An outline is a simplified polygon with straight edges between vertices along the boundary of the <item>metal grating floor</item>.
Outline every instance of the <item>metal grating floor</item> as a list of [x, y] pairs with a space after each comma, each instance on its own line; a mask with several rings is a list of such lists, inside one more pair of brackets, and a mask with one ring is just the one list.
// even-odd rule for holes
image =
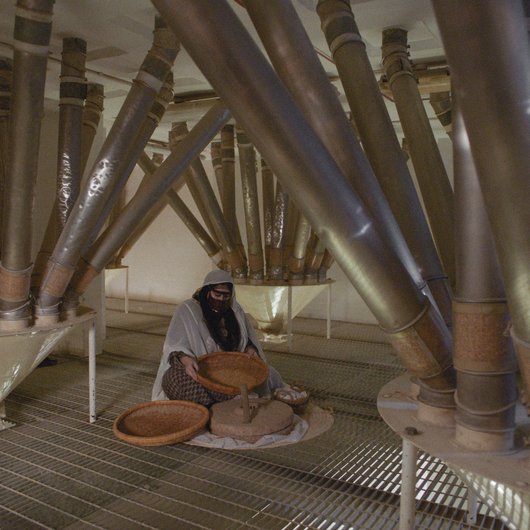
[[[0, 433], [0, 529], [147, 529], [323, 529], [398, 529], [401, 452], [400, 440], [378, 416], [375, 402], [379, 387], [404, 371], [379, 329], [373, 326], [333, 323], [331, 340], [325, 340], [325, 322], [295, 318], [292, 353], [287, 353], [285, 345], [268, 344], [268, 361], [280, 370], [287, 381], [300, 383], [309, 389], [315, 404], [333, 409], [335, 421], [332, 429], [316, 438], [299, 444], [271, 449], [247, 451], [212, 450], [183, 444], [156, 448], [141, 448], [122, 443], [113, 436], [111, 428], [114, 417], [133, 404], [148, 400], [169, 317], [109, 312], [105, 353], [98, 357], [98, 421], [92, 425], [87, 422], [88, 385], [86, 359], [59, 357], [57, 365], [37, 369], [7, 399], [7, 417], [18, 425]], [[418, 476], [416, 528], [427, 529], [506, 529], [483, 505], [477, 523], [466, 525], [466, 488], [440, 461], [421, 453]]]

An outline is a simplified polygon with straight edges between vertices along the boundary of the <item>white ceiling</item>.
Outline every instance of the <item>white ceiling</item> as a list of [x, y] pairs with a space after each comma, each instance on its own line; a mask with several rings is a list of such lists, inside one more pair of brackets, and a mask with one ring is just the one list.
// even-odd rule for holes
[[[46, 98], [58, 102], [61, 48], [63, 38], [69, 36], [79, 37], [87, 41], [87, 80], [105, 85], [105, 98], [104, 122], [108, 128], [117, 114], [138, 68], [151, 44], [153, 23], [156, 11], [149, 0], [55, 0], [50, 55], [46, 86]], [[382, 30], [389, 27], [400, 27], [408, 30], [411, 57], [415, 62], [443, 58], [443, 50], [430, 2], [426, 0], [351, 0], [352, 10], [366, 45], [368, 54], [374, 70], [379, 74], [381, 58], [380, 49]], [[189, 57], [185, 50], [181, 50], [174, 65], [175, 94], [210, 91], [210, 85]], [[293, 0], [294, 5], [316, 49], [331, 57], [320, 26], [320, 22], [315, 10], [317, 0]], [[12, 38], [16, 0], [2, 0], [0, 23], [0, 54], [9, 58], [12, 53]], [[153, 137], [166, 142], [170, 122], [189, 120], [192, 124], [204, 110], [202, 105], [187, 104], [185, 110], [177, 110], [176, 105], [169, 111]], [[258, 39], [244, 8], [232, 0], [228, 1], [257, 42]], [[337, 72], [332, 60], [321, 56], [321, 62], [330, 76], [336, 76]], [[390, 104], [391, 115], [395, 111]], [[337, 87], [341, 93], [340, 82]]]

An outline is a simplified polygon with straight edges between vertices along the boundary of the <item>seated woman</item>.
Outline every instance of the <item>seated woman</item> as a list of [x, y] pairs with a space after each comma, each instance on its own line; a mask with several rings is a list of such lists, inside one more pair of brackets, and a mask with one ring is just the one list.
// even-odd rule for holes
[[[215, 270], [206, 275], [202, 288], [198, 289], [191, 299], [187, 300], [178, 306], [171, 321], [166, 337], [161, 360], [152, 393], [152, 400], [170, 399], [191, 401], [207, 406], [234, 397], [208, 390], [198, 382], [197, 374], [198, 368], [197, 359], [206, 354], [219, 351], [233, 351], [246, 352], [250, 357], [257, 356], [266, 361], [265, 357], [256, 333], [247, 316], [235, 298], [234, 285], [230, 274], [222, 270]], [[308, 397], [306, 392], [284, 384], [280, 375], [273, 367], [269, 367], [269, 377], [265, 384], [254, 390], [261, 396], [274, 395], [286, 403]]]

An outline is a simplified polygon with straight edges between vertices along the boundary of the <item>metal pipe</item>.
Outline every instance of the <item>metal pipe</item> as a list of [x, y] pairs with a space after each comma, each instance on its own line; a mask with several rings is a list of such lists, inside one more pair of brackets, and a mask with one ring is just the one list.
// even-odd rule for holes
[[211, 142], [211, 152], [212, 166], [215, 174], [218, 191], [221, 204], [223, 204], [223, 172], [222, 167], [221, 144], [219, 141]]
[[[521, 1], [511, 0], [500, 3], [490, 0], [480, 2], [473, 0], [464, 4], [451, 0], [442, 3], [435, 0], [433, 5], [451, 70], [454, 90], [461, 109], [495, 242], [512, 322], [511, 334], [516, 348], [527, 399], [530, 394], [530, 300], [528, 296], [530, 243], [528, 232], [530, 221], [527, 153], [530, 148], [530, 122], [527, 108], [530, 97], [530, 52], [524, 11]], [[457, 43], [462, 31], [473, 36], [466, 43], [466, 54], [462, 53]]]
[[270, 266], [270, 249], [272, 237], [272, 229], [274, 212], [275, 190], [274, 176], [271, 169], [270, 169], [265, 161], [262, 157], [261, 163], [262, 198], [264, 243], [265, 265], [266, 276], [269, 276]]
[[284, 249], [286, 238], [286, 231], [288, 220], [288, 216], [289, 194], [278, 180], [276, 187], [276, 192], [273, 215], [270, 251], [270, 261], [268, 273], [268, 279], [276, 282], [280, 282], [284, 280], [283, 259]]
[[246, 224], [246, 228], [248, 251], [248, 263], [249, 265], [248, 276], [250, 284], [258, 284], [263, 283], [264, 277], [264, 262], [261, 235], [260, 217], [256, 173], [256, 160], [254, 148], [250, 142], [246, 134], [242, 129], [236, 128], [237, 141], [241, 176], [244, 209]]
[[86, 168], [87, 161], [90, 154], [94, 138], [97, 132], [103, 111], [104, 93], [104, 86], [97, 83], [88, 83], [87, 88], [87, 92], [83, 114], [83, 119], [81, 137], [81, 153], [80, 172], [82, 176]]
[[329, 81], [292, 3], [284, 0], [245, 0], [245, 6], [275, 68], [309, 123], [336, 162], [342, 173], [354, 188], [376, 223], [381, 235], [393, 249], [405, 266], [418, 286], [423, 286], [424, 282], [419, 274], [418, 267], [411, 254], [378, 182], [367, 160], [339, 101], [335, 90]]
[[[4, 203], [5, 181], [8, 168], [9, 148], [9, 121], [11, 112], [12, 82], [12, 60], [4, 57], [0, 58], [0, 212], [4, 211]], [[2, 246], [2, 216], [0, 213], [0, 253]]]
[[74, 272], [77, 263], [96, 222], [115, 184], [124, 154], [130, 146], [130, 138], [143, 123], [156, 95], [162, 86], [177, 54], [176, 42], [172, 32], [157, 19], [153, 44], [142, 64], [124, 103], [110, 130], [82, 191], [49, 260], [39, 292], [36, 310], [37, 318], [55, 321], [58, 317], [58, 305]]
[[423, 210], [386, 106], [384, 102], [361, 36], [348, 0], [318, 0], [317, 9], [327, 41], [331, 50], [352, 115], [366, 155], [378, 180], [422, 276], [429, 286], [447, 324], [451, 323], [451, 293]]
[[452, 138], [452, 105], [450, 92], [445, 91], [443, 92], [434, 92], [429, 94], [429, 101], [439, 121], [450, 138]]
[[311, 233], [311, 227], [309, 222], [305, 216], [299, 213], [297, 224], [295, 238], [293, 246], [293, 250], [288, 264], [289, 274], [289, 283], [294, 284], [303, 284], [304, 268], [307, 246]]
[[319, 272], [325, 252], [325, 247], [323, 243], [314, 233], [315, 239], [314, 243], [311, 247], [311, 251], [307, 253], [305, 264], [304, 279], [304, 283], [309, 284], [316, 284], [319, 280]]
[[226, 1], [188, 0], [152, 0], [154, 4], [182, 41], [185, 48], [219, 95], [231, 108], [236, 120], [246, 131], [250, 139], [275, 172], [286, 177], [282, 183], [292, 196], [299, 198], [299, 207], [313, 226], [319, 226], [318, 235], [330, 250], [346, 275], [361, 295], [413, 374], [425, 380], [425, 385], [436, 393], [450, 392], [454, 387], [451, 360], [451, 337], [443, 321], [414, 283], [399, 259], [383, 242], [365, 208], [321, 142], [307, 123], [271, 67]]
[[324, 254], [319, 272], [318, 278], [320, 283], [327, 282], [327, 273], [335, 261], [328, 249], [326, 249]]
[[57, 233], [61, 232], [66, 222], [75, 201], [78, 197], [81, 183], [81, 139], [83, 108], [87, 90], [85, 75], [86, 43], [83, 39], [72, 37], [65, 37], [63, 41], [60, 86], [59, 117], [58, 153], [57, 164], [57, 216], [54, 220], [57, 224]]
[[79, 296], [84, 292], [90, 283], [101, 271], [116, 252], [123, 244], [131, 232], [147, 212], [167, 191], [183, 173], [186, 167], [195, 160], [219, 130], [231, 117], [230, 113], [222, 103], [218, 102], [206, 113], [185, 138], [175, 145], [171, 153], [142, 188], [141, 193], [136, 193], [114, 224], [105, 231], [98, 239], [93, 246], [88, 260], [79, 267], [69, 289]]
[[283, 256], [283, 260], [284, 280], [289, 280], [289, 261], [293, 251], [296, 235], [296, 229], [300, 213], [293, 199], [291, 198], [288, 204], [287, 222], [285, 242]]
[[37, 173], [41, 117], [43, 106], [46, 70], [52, 23], [53, 0], [18, 0], [15, 21], [14, 37], [12, 113], [10, 123], [9, 166], [6, 174], [2, 231], [2, 260], [0, 268], [0, 328], [8, 330], [27, 326], [29, 317], [29, 295], [31, 271], [31, 248], [34, 189]]
[[455, 282], [454, 245], [454, 215], [453, 192], [417, 86], [417, 82], [408, 56], [407, 41], [407, 31], [399, 28], [384, 29], [382, 50], [384, 71], [390, 86], [404, 133], [406, 137], [410, 154], [435, 242], [442, 264], [451, 284]]

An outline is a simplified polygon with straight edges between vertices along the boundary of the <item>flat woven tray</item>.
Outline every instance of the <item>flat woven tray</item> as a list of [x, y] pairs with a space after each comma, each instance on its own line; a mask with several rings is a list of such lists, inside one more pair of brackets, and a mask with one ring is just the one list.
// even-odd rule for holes
[[199, 369], [198, 376], [199, 382], [208, 389], [228, 395], [239, 395], [241, 385], [246, 384], [249, 391], [257, 387], [265, 382], [268, 376], [268, 367], [266, 363], [260, 359], [255, 357], [250, 357], [246, 354], [241, 352], [214, 352], [201, 357], [198, 360]]
[[165, 400], [142, 403], [129, 408], [114, 421], [113, 432], [117, 438], [129, 443], [142, 446], [156, 446], [167, 445], [188, 440], [205, 428], [209, 418], [209, 412], [206, 407], [189, 401]]

